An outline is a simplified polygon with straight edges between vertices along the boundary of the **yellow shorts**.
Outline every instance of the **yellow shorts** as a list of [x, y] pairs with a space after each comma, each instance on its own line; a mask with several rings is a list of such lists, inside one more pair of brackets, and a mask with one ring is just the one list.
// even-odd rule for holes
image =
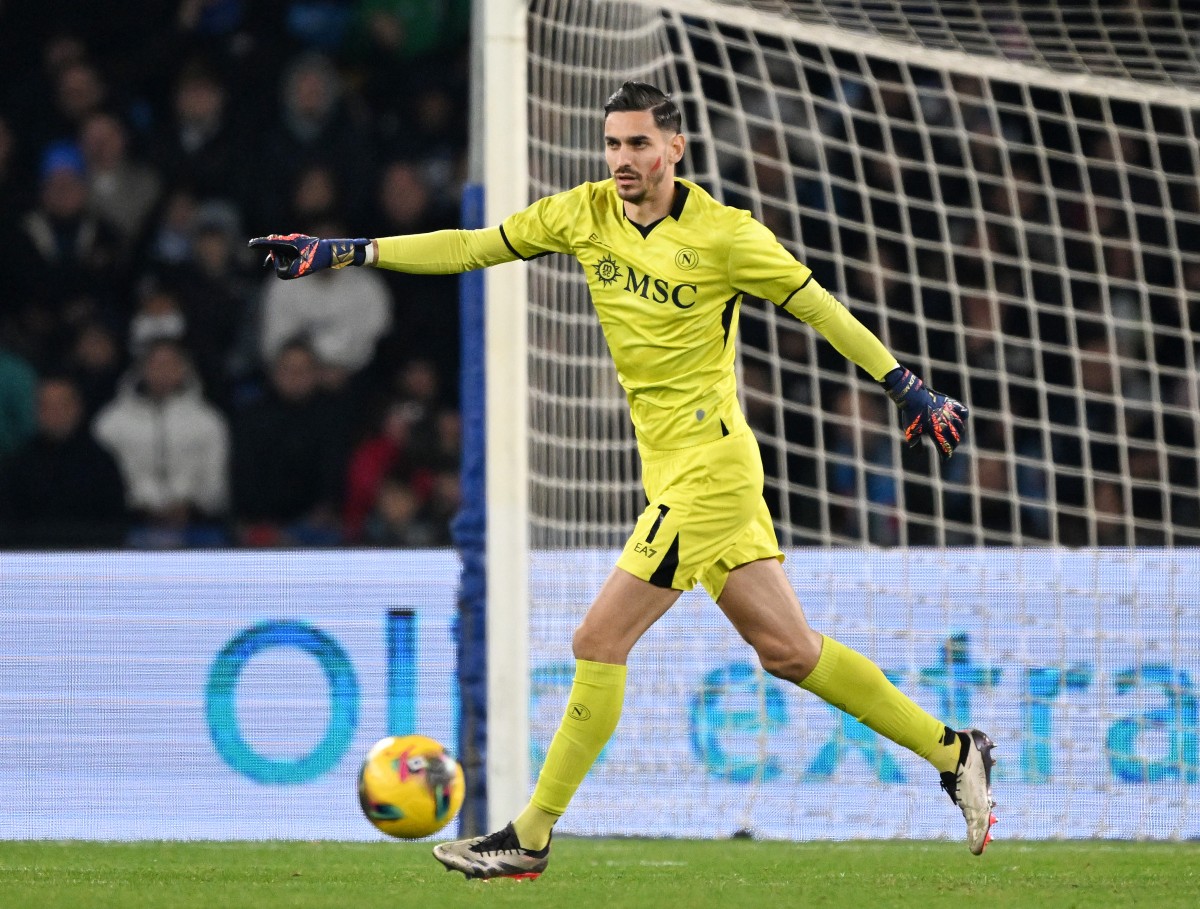
[[764, 475], [758, 444], [752, 432], [745, 430], [712, 442], [673, 451], [660, 452], [642, 451], [643, 483], [649, 501], [617, 563], [620, 568], [659, 587], [690, 591], [699, 582], [715, 600], [719, 597], [730, 572], [738, 566], [766, 558], [783, 559], [763, 494]]

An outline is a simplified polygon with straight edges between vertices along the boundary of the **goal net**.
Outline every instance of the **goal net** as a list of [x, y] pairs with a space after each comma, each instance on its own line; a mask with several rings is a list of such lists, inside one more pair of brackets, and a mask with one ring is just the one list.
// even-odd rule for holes
[[[743, 299], [738, 357], [743, 403], [764, 455], [766, 491], [790, 572], [815, 626], [863, 650], [936, 715], [983, 726], [1013, 747], [1000, 774], [1021, 804], [1011, 836], [1183, 836], [1157, 810], [1199, 799], [1192, 676], [1200, 667], [1195, 608], [1181, 591], [1200, 589], [1192, 546], [1200, 541], [1200, 454], [1197, 364], [1200, 336], [1200, 15], [1174, 3], [750, 0], [530, 0], [527, 23], [529, 199], [604, 177], [600, 108], [613, 87], [631, 77], [659, 84], [680, 102], [690, 143], [681, 174], [761, 219], [905, 364], [972, 409], [966, 444], [944, 465], [928, 446], [902, 451], [893, 408], [878, 387], [812, 330], [764, 300]], [[959, 835], [947, 801], [947, 828], [921, 818], [931, 789], [881, 799], [873, 787], [916, 779], [920, 770], [811, 699], [800, 702], [758, 671], [754, 657], [699, 594], [685, 598], [635, 652], [623, 726], [562, 825], [580, 832], [651, 833], [628, 822], [622, 803], [654, 805], [658, 833], [725, 835], [744, 828], [779, 836]], [[558, 720], [570, 675], [569, 637], [644, 505], [632, 428], [577, 262], [553, 256], [529, 265], [528, 378], [533, 768]], [[1103, 816], [1080, 825], [1079, 811], [1101, 807]]]

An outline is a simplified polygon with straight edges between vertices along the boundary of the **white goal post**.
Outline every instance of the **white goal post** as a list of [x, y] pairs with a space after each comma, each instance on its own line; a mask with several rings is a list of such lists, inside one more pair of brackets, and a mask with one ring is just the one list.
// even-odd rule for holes
[[[486, 485], [487, 495], [486, 552], [487, 577], [487, 817], [489, 830], [499, 829], [524, 807], [529, 785], [529, 648], [528, 437], [525, 389], [527, 385], [527, 281], [524, 267], [516, 263], [489, 269], [485, 278]], [[493, 0], [476, 5], [473, 20], [476, 76], [473, 88], [482, 111], [483, 153], [478, 176], [484, 187], [484, 220], [491, 225], [528, 204], [527, 103], [526, 75], [527, 7], [525, 0]]]
[[[1039, 760], [1071, 753], [1070, 730], [1041, 726], [1046, 664], [1104, 697], [1069, 709], [1123, 735], [1121, 697], [1146, 678], [1146, 717], [1161, 693], [1181, 718], [1196, 710], [1186, 670], [1198, 671], [1194, 610], [1175, 583], [1197, 571], [1184, 549], [1200, 543], [1200, 141], [1200, 15], [1167, 3], [1117, 11], [1097, 0], [1033, 3], [776, 0], [490, 0], [478, 6], [476, 46], [483, 49], [483, 181], [488, 224], [546, 194], [605, 176], [600, 135], [602, 101], [625, 78], [654, 81], [680, 102], [690, 145], [682, 172], [728, 203], [749, 208], [908, 365], [973, 408], [967, 444], [944, 466], [927, 450], [901, 452], [887, 399], [808, 328], [763, 301], [743, 300], [739, 360], [744, 405], [761, 445], [776, 528], [793, 566], [821, 566], [808, 589], [810, 614], [916, 686], [926, 684], [925, 653], [944, 639], [988, 643], [987, 655], [1031, 673], [976, 700], [979, 712], [1028, 752], [1020, 783], [1035, 786]], [[525, 804], [545, 729], [557, 722], [562, 679], [572, 628], [643, 505], [632, 426], [576, 262], [554, 257], [490, 269], [487, 277], [489, 822], [495, 830]], [[1004, 603], [993, 588], [1013, 590], [1028, 637], [1011, 637], [1003, 619], [935, 592], [827, 563], [843, 551], [885, 571], [902, 564], [893, 548], [946, 572], [956, 564], [991, 587], [979, 602]], [[1148, 775], [1195, 782], [1195, 745], [1179, 725], [1160, 744], [1171, 759], [1142, 761]], [[1150, 816], [1156, 794], [1128, 804], [1139, 824], [1108, 817], [1083, 835], [1163, 835]], [[1029, 836], [1069, 836], [1070, 810], [1041, 814], [1032, 787], [1018, 830]], [[765, 819], [730, 807], [726, 825], [830, 835], [820, 818]], [[835, 610], [846, 585], [860, 592], [891, 639]], [[757, 678], [737, 690], [759, 700], [758, 757], [768, 753], [769, 685]], [[713, 632], [695, 653], [740, 666], [736, 635]], [[581, 832], [625, 832], [582, 794]], [[667, 703], [696, 705], [661, 665], [650, 683]], [[1152, 565], [1168, 565], [1174, 579], [1151, 604], [1139, 599]], [[1087, 663], [1090, 674], [1070, 676], [1067, 650], [1118, 648]], [[1108, 798], [1116, 788], [1089, 764], [1079, 790]], [[622, 724], [654, 738], [654, 712], [640, 716], [636, 700]], [[707, 752], [687, 798], [708, 792], [714, 771]], [[749, 779], [738, 804], [765, 805], [764, 779]], [[676, 660], [668, 643], [648, 641], [646, 659]], [[1081, 637], [1051, 656], [1047, 641], [1071, 631]], [[813, 765], [779, 771], [803, 785]], [[644, 759], [614, 743], [613, 754], [636, 765]], [[895, 835], [942, 835], [911, 823]], [[1133, 574], [1113, 583], [1107, 565]]]

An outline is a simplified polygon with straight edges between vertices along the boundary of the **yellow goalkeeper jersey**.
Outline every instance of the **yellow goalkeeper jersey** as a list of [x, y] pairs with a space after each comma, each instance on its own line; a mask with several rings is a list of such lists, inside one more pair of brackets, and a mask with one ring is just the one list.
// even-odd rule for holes
[[671, 215], [645, 228], [629, 221], [611, 178], [546, 197], [502, 221], [499, 242], [491, 230], [454, 232], [381, 240], [379, 266], [409, 271], [456, 271], [552, 253], [570, 254], [580, 262], [630, 409], [640, 446], [654, 450], [673, 450], [717, 439], [747, 427], [736, 397], [735, 341], [741, 300], [745, 293], [769, 300], [816, 328], [842, 353], [878, 380], [897, 363], [880, 341], [813, 279], [810, 270], [795, 259], [751, 213], [723, 205], [694, 183], [677, 178]]

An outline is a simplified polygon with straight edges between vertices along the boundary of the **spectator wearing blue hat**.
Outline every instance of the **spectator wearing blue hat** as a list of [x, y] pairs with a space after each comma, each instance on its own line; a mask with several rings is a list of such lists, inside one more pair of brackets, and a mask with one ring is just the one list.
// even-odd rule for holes
[[10, 291], [17, 316], [15, 328], [38, 366], [56, 358], [72, 327], [98, 311], [112, 310], [120, 301], [123, 276], [120, 239], [116, 229], [87, 210], [88, 190], [82, 153], [73, 142], [53, 142], [45, 150], [41, 158], [38, 203], [22, 219], [12, 247], [0, 253], [6, 259], [0, 265], [11, 284]]

